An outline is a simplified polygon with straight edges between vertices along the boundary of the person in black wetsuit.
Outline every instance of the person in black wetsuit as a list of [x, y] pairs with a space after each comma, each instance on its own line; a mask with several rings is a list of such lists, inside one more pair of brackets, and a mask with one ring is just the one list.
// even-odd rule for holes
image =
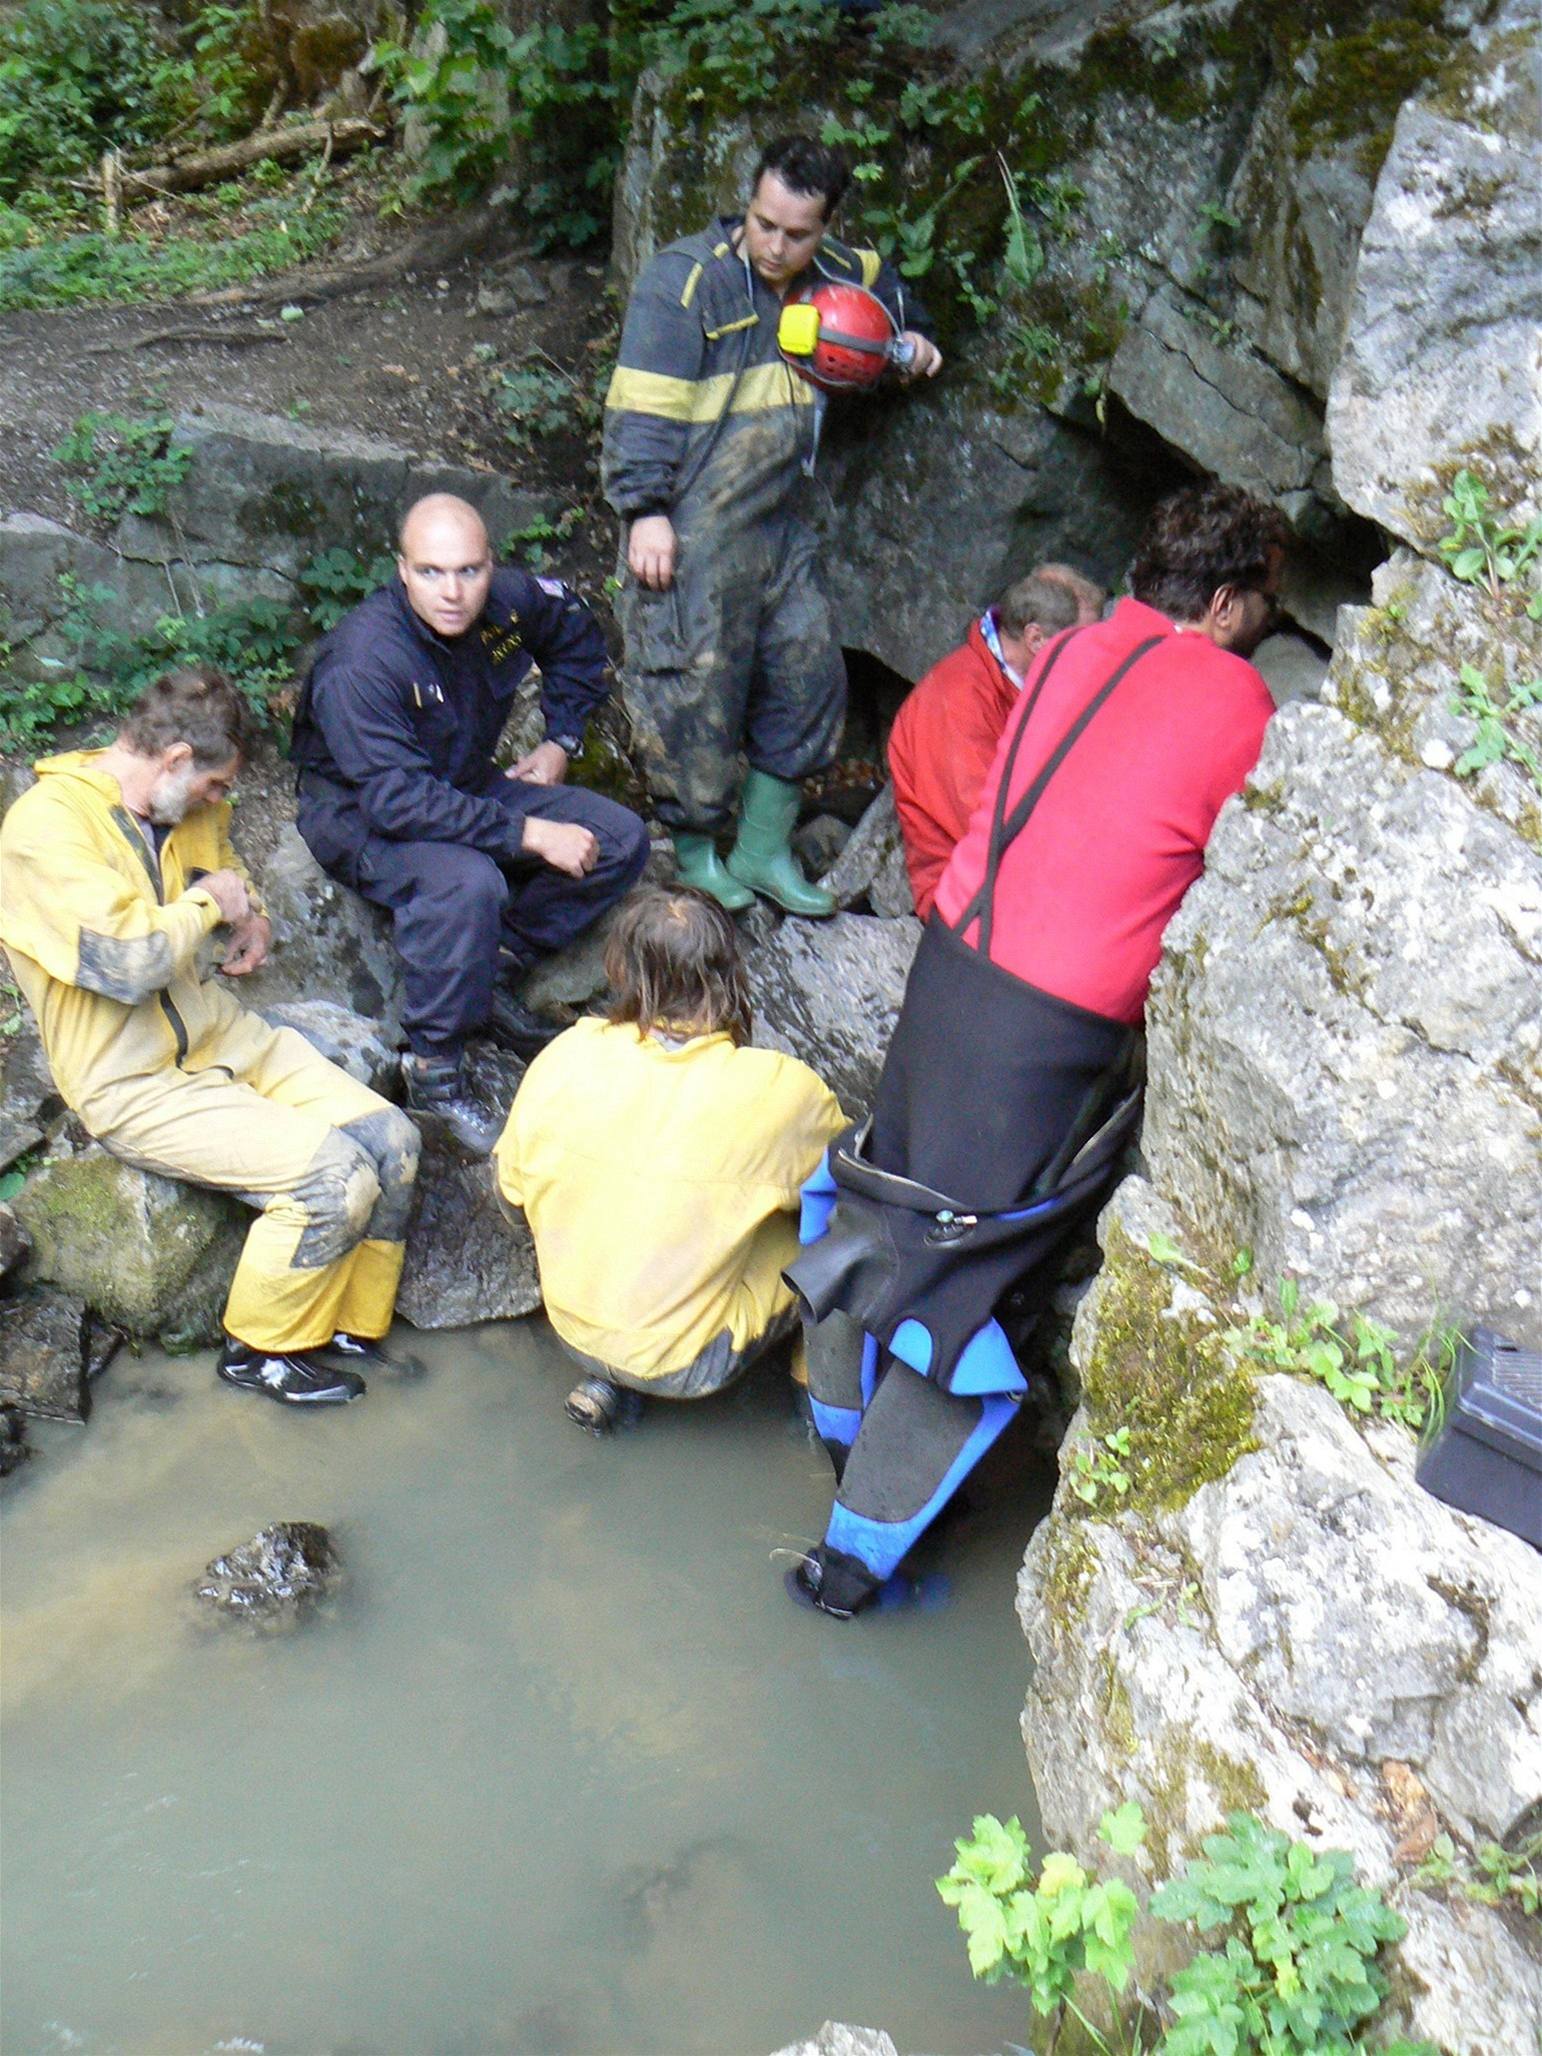
[[[562, 948], [630, 888], [647, 858], [647, 832], [635, 813], [600, 795], [563, 784], [592, 712], [606, 696], [604, 642], [588, 607], [561, 582], [493, 564], [486, 530], [474, 507], [448, 494], [417, 501], [402, 523], [397, 581], [370, 595], [324, 638], [302, 693], [291, 752], [299, 773], [298, 828], [319, 863], [334, 878], [391, 911], [406, 982], [404, 1078], [409, 1106], [442, 1117], [464, 1147], [485, 1155], [500, 1132], [501, 1114], [480, 1107], [464, 1083], [461, 1058], [467, 1036], [480, 1031], [528, 1056], [561, 1031], [522, 1005], [513, 984], [537, 958]], [[547, 737], [505, 773], [492, 756], [519, 684], [538, 663]]]

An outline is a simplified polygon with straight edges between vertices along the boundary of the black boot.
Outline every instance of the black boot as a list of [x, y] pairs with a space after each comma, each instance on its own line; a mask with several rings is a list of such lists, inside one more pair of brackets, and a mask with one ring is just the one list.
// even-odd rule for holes
[[409, 1052], [401, 1059], [407, 1106], [412, 1112], [437, 1116], [468, 1154], [488, 1156], [502, 1131], [502, 1117], [490, 1112], [472, 1096], [458, 1058], [422, 1061]]
[[497, 1046], [527, 1059], [532, 1058], [564, 1031], [562, 1024], [532, 1010], [507, 987], [501, 985], [495, 988], [484, 1032]]
[[262, 1393], [286, 1405], [342, 1405], [365, 1394], [365, 1381], [351, 1370], [324, 1365], [310, 1352], [268, 1352], [228, 1336], [215, 1366], [219, 1378], [238, 1387]]
[[425, 1367], [421, 1359], [410, 1353], [403, 1354], [387, 1349], [383, 1338], [370, 1338], [339, 1330], [334, 1334], [323, 1353], [340, 1358], [351, 1364], [363, 1364], [404, 1377], [416, 1377], [424, 1374]]
[[789, 1595], [802, 1604], [810, 1605], [836, 1619], [848, 1620], [875, 1600], [880, 1583], [858, 1559], [820, 1545], [784, 1576]]

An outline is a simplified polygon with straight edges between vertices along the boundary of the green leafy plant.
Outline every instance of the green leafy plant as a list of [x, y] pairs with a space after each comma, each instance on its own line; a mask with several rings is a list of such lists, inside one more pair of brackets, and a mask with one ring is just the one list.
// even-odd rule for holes
[[[0, 311], [52, 308], [107, 301], [152, 300], [244, 283], [314, 256], [337, 238], [347, 217], [343, 207], [323, 198], [307, 214], [281, 194], [242, 205], [242, 229], [204, 241], [188, 235], [155, 236], [128, 230], [115, 237], [93, 231], [61, 234], [59, 221], [0, 204]], [[212, 207], [218, 203], [217, 193], [194, 197]], [[255, 174], [242, 184], [244, 193], [261, 182]]]
[[423, 138], [419, 163], [405, 186], [410, 200], [471, 194], [487, 184], [508, 159], [512, 131], [507, 103], [495, 82], [509, 77], [515, 62], [515, 35], [491, 0], [432, 0], [419, 14], [409, 43], [385, 39], [373, 45], [366, 61], [380, 75], [401, 115], [417, 123]]
[[122, 0], [30, 0], [5, 16], [5, 57], [0, 63], [0, 200], [13, 199], [34, 180], [63, 178], [93, 167], [107, 147], [131, 148], [153, 137], [167, 125], [169, 110], [164, 91], [166, 55], [156, 36], [150, 11]]
[[1542, 1830], [1524, 1839], [1514, 1850], [1492, 1841], [1480, 1843], [1469, 1858], [1461, 1855], [1449, 1834], [1439, 1834], [1414, 1875], [1414, 1882], [1424, 1888], [1442, 1887], [1477, 1903], [1498, 1906], [1512, 1902], [1526, 1917], [1535, 1918], [1542, 1910]]
[[49, 663], [43, 675], [9, 694], [0, 713], [0, 746], [25, 750], [58, 727], [107, 723], [123, 713], [151, 681], [170, 669], [189, 664], [211, 664], [227, 672], [265, 724], [276, 725], [275, 691], [289, 681], [302, 636], [289, 608], [273, 599], [253, 598], [198, 613], [167, 613], [146, 634], [126, 635], [113, 624], [120, 598], [110, 586], [84, 584], [67, 572], [59, 582], [67, 605], [55, 628], [69, 655]]
[[1513, 723], [1516, 717], [1542, 706], [1542, 680], [1533, 680], [1512, 688], [1503, 702], [1498, 701], [1485, 675], [1469, 662], [1461, 663], [1458, 690], [1451, 702], [1452, 711], [1476, 723], [1475, 741], [1456, 759], [1453, 769], [1458, 777], [1467, 777], [1494, 763], [1508, 761], [1518, 765], [1542, 791], [1542, 763], [1537, 752], [1516, 733]]
[[335, 625], [355, 604], [392, 578], [396, 569], [394, 556], [382, 551], [368, 558], [336, 545], [311, 560], [300, 572], [298, 581], [307, 599], [312, 628], [320, 635]]
[[1363, 2048], [1353, 2031], [1376, 2016], [1386, 1995], [1387, 1983], [1375, 1960], [1384, 1944], [1401, 1939], [1407, 1926], [1378, 1894], [1354, 1882], [1352, 1857], [1345, 1851], [1313, 1849], [1240, 1812], [1229, 1815], [1225, 1832], [1205, 1839], [1202, 1856], [1154, 1893], [1149, 1909], [1159, 1920], [1194, 1927], [1205, 1937], [1225, 1929], [1223, 1946], [1199, 1953], [1170, 1979], [1168, 2005], [1173, 2020], [1159, 2046], [1162, 2056], [1220, 2056], [1254, 2050], [1274, 2056], [1314, 2056]]
[[[1355, 1883], [1348, 1852], [1315, 1850], [1238, 1811], [1195, 1859], [1153, 1893], [1148, 1911], [1165, 1922], [1217, 1936], [1222, 1946], [1198, 1951], [1156, 1991], [1138, 1993], [1132, 2010], [1125, 1999], [1134, 1971], [1133, 1929], [1141, 1908], [1134, 1892], [1120, 1880], [1098, 1881], [1071, 1855], [1053, 1851], [1034, 1876], [1031, 1851], [1019, 1821], [980, 1816], [936, 1889], [958, 1915], [974, 1975], [990, 1983], [1009, 1976], [1027, 1988], [1033, 2010], [1043, 2017], [1071, 2014], [1103, 2056], [1370, 2056], [1357, 2030], [1375, 2019], [1388, 1992], [1378, 1953], [1406, 1933], [1406, 1925], [1379, 1894]], [[1131, 1854], [1146, 1837], [1141, 1809], [1131, 1801], [1103, 1817], [1099, 1835], [1116, 1853]], [[1077, 1998], [1079, 1979], [1101, 1989], [1109, 2026], [1096, 2025]], [[1432, 2045], [1401, 2040], [1377, 2046], [1388, 2056], [1438, 2056]]]
[[[586, 514], [581, 506], [570, 506], [554, 520], [540, 514], [519, 529], [512, 531], [506, 539], [502, 553], [505, 557], [519, 556], [528, 568], [537, 572], [544, 570], [550, 561], [549, 543], [565, 543], [583, 523]], [[611, 584], [607, 581], [606, 592], [610, 596]], [[618, 578], [613, 584], [618, 591], [620, 582]]]
[[[1436, 545], [1454, 576], [1460, 581], [1484, 586], [1492, 598], [1498, 598], [1505, 585], [1517, 579], [1542, 556], [1542, 515], [1522, 526], [1504, 522], [1493, 508], [1487, 485], [1469, 470], [1458, 470], [1441, 507], [1454, 526]], [[1542, 589], [1537, 591], [1526, 608], [1532, 618], [1542, 618]]]
[[70, 474], [64, 486], [89, 518], [111, 523], [126, 513], [153, 515], [164, 512], [170, 492], [182, 482], [191, 461], [191, 450], [172, 444], [174, 424], [170, 416], [135, 418], [92, 410], [78, 419], [67, 437], [51, 454]]
[[1073, 1451], [1067, 1478], [1072, 1492], [1086, 1504], [1095, 1505], [1107, 1490], [1120, 1497], [1129, 1493], [1131, 1477], [1126, 1465], [1130, 1455], [1131, 1431], [1127, 1426], [1120, 1426], [1099, 1437], [1082, 1443]]
[[822, 0], [679, 0], [662, 21], [641, 33], [642, 61], [669, 79], [690, 75], [688, 95], [734, 112], [758, 105], [765, 95], [766, 79], [802, 65], [816, 48], [833, 45], [840, 31], [840, 15]]
[[[1050, 1852], [1034, 1875], [1032, 1853], [1019, 1818], [976, 1817], [971, 1836], [957, 1840], [955, 1864], [935, 1885], [943, 1902], [956, 1910], [974, 1976], [990, 1983], [1009, 1976], [1027, 1987], [1033, 2010], [1043, 2017], [1068, 2012], [1078, 2019], [1098, 2049], [1112, 2056], [1141, 2046], [1125, 2039], [1111, 2044], [1084, 2014], [1074, 1996], [1077, 1977], [1091, 1974], [1116, 1996], [1125, 1992], [1135, 1964], [1131, 1935], [1140, 1907], [1133, 1891], [1120, 1879], [1096, 1880], [1068, 1853]], [[1116, 1852], [1128, 1854], [1145, 1838], [1139, 1807], [1126, 1805], [1103, 1816], [1099, 1835]]]
[[1443, 1379], [1460, 1342], [1460, 1331], [1450, 1326], [1433, 1327], [1422, 1336], [1406, 1362], [1399, 1362], [1396, 1333], [1385, 1325], [1357, 1312], [1342, 1320], [1335, 1302], [1317, 1299], [1303, 1306], [1298, 1281], [1286, 1278], [1278, 1288], [1280, 1319], [1257, 1313], [1244, 1325], [1227, 1328], [1222, 1340], [1260, 1364], [1317, 1380], [1350, 1411], [1362, 1417], [1373, 1413], [1417, 1431], [1438, 1422], [1443, 1412]]
[[547, 359], [541, 362], [530, 361], [500, 374], [493, 393], [494, 404], [506, 419], [505, 433], [511, 442], [522, 444], [595, 425], [599, 408], [580, 382]]
[[[45, 1146], [40, 1144], [15, 1158], [0, 1174], [0, 1203], [7, 1203], [21, 1191], [32, 1171], [44, 1158]], [[0, 1015], [10, 999], [15, 1001], [18, 1010], [13, 1017], [7, 1016], [10, 1025], [0, 1024], [0, 1035], [19, 1033], [21, 1022], [20, 1008], [21, 998], [15, 987], [0, 984]]]

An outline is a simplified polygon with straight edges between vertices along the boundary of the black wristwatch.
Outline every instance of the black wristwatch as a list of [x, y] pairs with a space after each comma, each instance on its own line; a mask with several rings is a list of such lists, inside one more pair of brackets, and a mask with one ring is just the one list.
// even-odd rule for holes
[[555, 744], [571, 759], [581, 752], [583, 745], [583, 734], [557, 734], [547, 736], [546, 740]]

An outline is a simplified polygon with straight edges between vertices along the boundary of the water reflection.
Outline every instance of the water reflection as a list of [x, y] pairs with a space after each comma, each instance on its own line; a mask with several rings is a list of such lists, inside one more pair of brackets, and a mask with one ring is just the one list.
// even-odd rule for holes
[[[1026, 2039], [1020, 1998], [976, 1987], [931, 1882], [976, 1810], [1029, 1811], [1018, 1729], [1027, 1655], [1011, 1619], [1014, 1572], [1046, 1483], [1017, 1448], [985, 1480], [988, 1509], [947, 1542], [950, 1603], [841, 1627], [791, 1607], [773, 1559], [822, 1525], [829, 1475], [774, 1377], [698, 1408], [658, 1409], [633, 1433], [598, 1444], [561, 1418], [564, 1364], [545, 1329], [530, 1323], [414, 1340], [429, 1374], [411, 1382], [377, 1376], [363, 1405], [303, 1419], [216, 1385], [207, 1360], [121, 1359], [101, 1385], [90, 1430], [43, 1429], [43, 1454], [4, 1501], [5, 2046], [19, 2050], [345, 2052], [767, 2052], [833, 2016], [885, 2025], [903, 2048], [973, 2053]], [[206, 1562], [273, 1519], [316, 1519], [331, 1528], [347, 1568], [336, 1606], [292, 1638], [210, 1629], [187, 1595]]]

